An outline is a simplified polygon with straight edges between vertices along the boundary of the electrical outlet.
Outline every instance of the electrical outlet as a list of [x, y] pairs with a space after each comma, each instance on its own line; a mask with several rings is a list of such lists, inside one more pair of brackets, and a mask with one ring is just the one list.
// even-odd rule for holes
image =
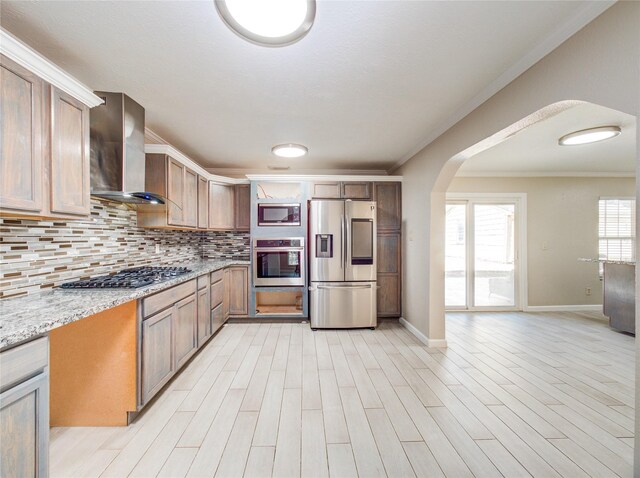
[[588, 288], [585, 288], [585, 295], [590, 296], [592, 292], [592, 289], [590, 287], [586, 287]]
[[160, 254], [161, 252], [160, 244], [156, 243], [158, 244], [155, 244], [155, 252], [156, 254]]

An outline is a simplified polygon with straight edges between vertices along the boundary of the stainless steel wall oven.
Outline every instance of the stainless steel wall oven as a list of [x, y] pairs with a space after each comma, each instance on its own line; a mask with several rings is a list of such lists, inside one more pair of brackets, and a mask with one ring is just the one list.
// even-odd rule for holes
[[275, 239], [255, 239], [253, 246], [253, 280], [255, 286], [305, 286], [305, 259], [304, 238], [277, 238]]

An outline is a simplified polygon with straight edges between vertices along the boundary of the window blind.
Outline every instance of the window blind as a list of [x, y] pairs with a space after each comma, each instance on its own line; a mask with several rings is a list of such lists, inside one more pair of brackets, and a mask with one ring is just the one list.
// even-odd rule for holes
[[606, 260], [631, 261], [635, 260], [635, 228], [636, 224], [635, 203], [635, 199], [615, 198], [604, 198], [599, 200], [599, 259]]

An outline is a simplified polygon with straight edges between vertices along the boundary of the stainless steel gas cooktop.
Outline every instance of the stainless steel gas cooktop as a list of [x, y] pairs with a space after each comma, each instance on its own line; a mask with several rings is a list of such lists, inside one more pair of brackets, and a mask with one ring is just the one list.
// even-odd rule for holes
[[79, 280], [62, 284], [61, 287], [65, 289], [85, 289], [108, 288], [136, 288], [168, 280], [187, 273], [191, 271], [185, 267], [137, 267], [123, 270], [115, 274], [96, 277], [86, 280]]

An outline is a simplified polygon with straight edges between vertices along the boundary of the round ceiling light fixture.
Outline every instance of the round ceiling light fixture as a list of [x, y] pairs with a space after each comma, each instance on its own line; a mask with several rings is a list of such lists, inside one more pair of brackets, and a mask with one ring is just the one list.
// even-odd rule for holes
[[299, 40], [307, 34], [314, 22], [316, 10], [316, 0], [215, 0], [216, 7], [223, 21], [236, 33], [245, 39], [256, 44], [275, 47], [289, 45]]
[[308, 148], [304, 146], [299, 144], [288, 143], [277, 145], [272, 147], [271, 152], [275, 155], [280, 157], [289, 158], [296, 158], [304, 156], [308, 153]]
[[597, 142], [612, 138], [621, 134], [621, 128], [617, 126], [604, 126], [598, 127], [576, 131], [561, 137], [558, 141], [559, 145], [567, 146], [568, 145], [579, 145]]

